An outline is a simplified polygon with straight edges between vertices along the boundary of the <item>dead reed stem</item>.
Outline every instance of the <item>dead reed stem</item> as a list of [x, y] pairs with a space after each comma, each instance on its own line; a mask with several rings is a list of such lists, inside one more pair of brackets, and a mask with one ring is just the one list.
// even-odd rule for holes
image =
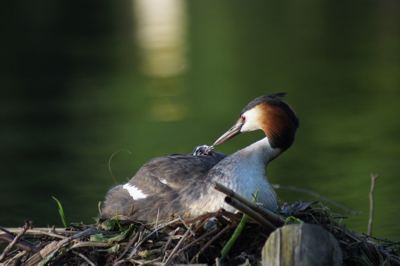
[[22, 229], [9, 244], [3, 251], [1, 255], [0, 256], [0, 262], [4, 259], [7, 254], [16, 244], [19, 240], [31, 226], [31, 224], [30, 222], [26, 222], [23, 227], [23, 231]]
[[283, 218], [276, 214], [268, 210], [263, 208], [252, 202], [246, 199], [237, 193], [221, 184], [217, 182], [214, 184], [214, 188], [219, 191], [241, 203], [248, 208], [254, 211], [252, 212], [257, 214], [263, 217], [265, 217], [264, 220], [268, 220], [270, 224], [271, 223], [274, 224], [274, 227], [283, 225], [285, 223], [284, 222]]
[[367, 233], [369, 237], [370, 236], [372, 235], [373, 224], [374, 214], [374, 193], [376, 180], [378, 177], [378, 175], [376, 174], [371, 173], [371, 183], [369, 195], [369, 214], [368, 225], [368, 229]]
[[238, 210], [247, 215], [252, 219], [263, 226], [271, 231], [275, 230], [277, 227], [275, 226], [261, 215], [241, 202], [234, 198], [228, 196], [226, 197], [225, 198], [225, 202], [233, 207]]
[[228, 225], [224, 228], [213, 237], [203, 246], [202, 247], [191, 260], [190, 263], [194, 263], [195, 259], [196, 261], [200, 255], [201, 254], [214, 242], [223, 234], [232, 227], [232, 225]]
[[168, 257], [165, 261], [165, 265], [168, 265], [172, 259], [177, 253], [176, 253], [182, 244], [186, 239], [190, 233], [191, 232], [191, 228], [188, 228], [184, 235], [181, 238], [178, 243], [173, 249]]
[[72, 252], [72, 253], [80, 257], [84, 260], [90, 265], [92, 266], [96, 266], [96, 264], [91, 261], [91, 260], [81, 253], [73, 251]]

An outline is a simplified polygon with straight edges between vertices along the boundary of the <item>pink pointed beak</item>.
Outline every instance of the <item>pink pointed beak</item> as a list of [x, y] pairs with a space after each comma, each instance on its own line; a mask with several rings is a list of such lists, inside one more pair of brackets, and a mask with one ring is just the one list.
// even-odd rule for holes
[[241, 132], [241, 129], [244, 123], [244, 121], [241, 117], [235, 124], [234, 126], [233, 126], [226, 132], [221, 136], [214, 142], [213, 146], [222, 144], [237, 135]]

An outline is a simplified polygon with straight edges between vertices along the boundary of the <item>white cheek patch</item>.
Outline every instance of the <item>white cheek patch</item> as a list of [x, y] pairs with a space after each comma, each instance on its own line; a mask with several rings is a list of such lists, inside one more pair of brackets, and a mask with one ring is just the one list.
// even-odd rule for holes
[[128, 183], [124, 185], [123, 184], [123, 188], [127, 190], [130, 195], [133, 199], [134, 200], [143, 199], [147, 197], [148, 196], [141, 191], [141, 190], [134, 186]]
[[254, 131], [260, 129], [259, 122], [259, 113], [257, 109], [258, 108], [253, 108], [253, 109], [246, 111], [243, 115], [245, 118], [246, 119], [244, 124], [241, 129], [241, 132], [245, 132]]
[[160, 179], [160, 182], [167, 185], [167, 180], [165, 179]]

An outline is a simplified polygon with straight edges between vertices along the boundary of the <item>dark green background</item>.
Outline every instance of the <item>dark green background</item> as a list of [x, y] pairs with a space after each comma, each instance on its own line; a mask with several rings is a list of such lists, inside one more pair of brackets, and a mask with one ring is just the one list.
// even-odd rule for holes
[[[366, 232], [368, 212], [368, 194], [371, 172], [380, 173], [376, 189], [376, 215], [374, 232], [376, 236], [400, 239], [397, 217], [400, 210], [399, 142], [400, 50], [400, 6], [398, 1], [299, 1], [290, 3], [266, 1], [173, 1], [172, 5], [184, 14], [176, 24], [184, 33], [180, 35], [178, 47], [161, 52], [172, 54], [178, 49], [185, 61], [179, 74], [162, 76], [151, 74], [144, 70], [146, 47], [140, 46], [141, 17], [135, 1], [85, 1], [75, 3], [68, 1], [25, 1], [3, 9], [1, 49], [0, 146], [0, 226], [20, 226], [25, 219], [33, 219], [36, 226], [61, 225], [56, 206], [51, 196], [55, 196], [63, 203], [68, 220], [90, 222], [97, 214], [97, 205], [110, 187], [131, 177], [139, 167], [150, 158], [170, 153], [187, 153], [197, 144], [211, 143], [233, 123], [244, 104], [256, 96], [279, 91], [288, 91], [287, 100], [297, 112], [301, 123], [294, 146], [269, 166], [268, 173], [272, 183], [310, 189], [362, 213], [350, 216], [346, 224], [357, 230]], [[230, 153], [260, 138], [260, 132], [240, 136], [221, 148], [223, 152]], [[279, 198], [289, 201], [314, 199], [301, 193], [278, 189]], [[115, 151], [111, 166], [116, 179], [109, 174], [107, 162]]]

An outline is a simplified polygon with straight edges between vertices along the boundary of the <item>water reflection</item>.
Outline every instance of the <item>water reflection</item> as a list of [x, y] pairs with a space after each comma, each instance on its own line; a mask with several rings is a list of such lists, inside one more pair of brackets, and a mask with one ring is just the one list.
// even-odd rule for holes
[[183, 119], [186, 112], [186, 108], [183, 101], [179, 99], [183, 91], [183, 83], [178, 76], [184, 73], [187, 67], [187, 61], [186, 52], [187, 48], [186, 39], [186, 8], [184, 0], [134, 0], [134, 7], [136, 22], [136, 37], [140, 58], [140, 67], [143, 73], [152, 79], [147, 89], [152, 98], [152, 102], [150, 108], [150, 114], [155, 120], [167, 122], [176, 121]]
[[134, 0], [134, 8], [136, 20], [137, 36], [137, 44], [140, 49], [141, 65], [143, 72], [151, 76], [160, 77], [167, 77], [179, 75], [185, 70], [187, 65], [186, 52], [186, 25], [185, 0]]
[[153, 119], [157, 121], [168, 122], [178, 121], [183, 119], [186, 117], [188, 110], [187, 103], [183, 100], [185, 84], [181, 77], [173, 77], [171, 78], [166, 78], [154, 79], [148, 80], [147, 85], [147, 89], [146, 91], [150, 97], [151, 101], [151, 104], [149, 108], [150, 115]]

